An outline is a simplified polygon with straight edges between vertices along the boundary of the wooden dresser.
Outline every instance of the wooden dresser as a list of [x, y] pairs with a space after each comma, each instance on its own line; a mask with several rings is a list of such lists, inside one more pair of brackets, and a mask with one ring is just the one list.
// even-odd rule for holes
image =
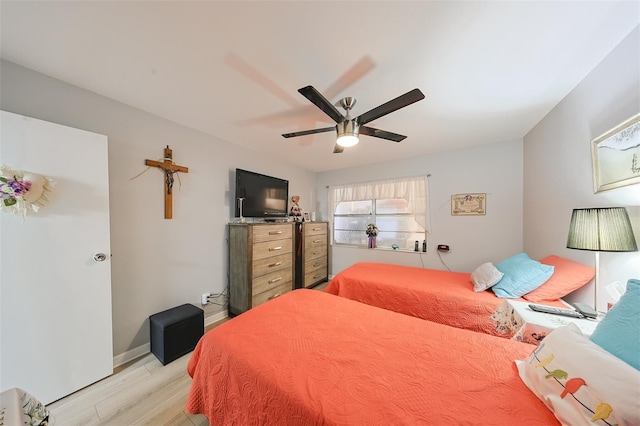
[[304, 288], [313, 286], [328, 279], [328, 222], [304, 222], [296, 225], [296, 288]]
[[265, 223], [247, 224], [229, 224], [229, 315], [237, 315], [292, 290], [294, 281], [294, 223], [285, 223], [269, 224]]

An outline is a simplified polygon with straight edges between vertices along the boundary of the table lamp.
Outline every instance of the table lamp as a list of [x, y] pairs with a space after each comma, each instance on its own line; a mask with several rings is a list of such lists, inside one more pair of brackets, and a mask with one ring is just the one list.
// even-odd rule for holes
[[606, 208], [596, 208], [574, 209], [571, 218], [567, 243], [567, 248], [591, 251], [595, 251], [595, 271], [594, 309], [597, 310], [599, 282], [599, 252], [624, 252], [639, 251], [637, 246], [627, 211], [624, 207], [608, 207]]

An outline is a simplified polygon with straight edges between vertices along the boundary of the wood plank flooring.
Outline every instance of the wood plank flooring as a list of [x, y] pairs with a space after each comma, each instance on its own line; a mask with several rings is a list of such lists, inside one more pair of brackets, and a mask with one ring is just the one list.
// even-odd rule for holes
[[[186, 372], [186, 367], [192, 353], [190, 353], [164, 366], [150, 353], [117, 369], [113, 375], [47, 406], [51, 412], [54, 426], [97, 425], [124, 426], [128, 425], [177, 426], [202, 426], [210, 424], [205, 416], [188, 414], [185, 410], [185, 404], [191, 383], [191, 379]], [[323, 283], [313, 288], [322, 291], [326, 287], [327, 283]], [[226, 321], [226, 319], [207, 327], [206, 331]]]
[[47, 407], [52, 413], [54, 426], [79, 425], [151, 425], [192, 426], [209, 425], [206, 416], [188, 414], [184, 409], [191, 381], [185, 369], [192, 353], [190, 353], [164, 366], [157, 359], [153, 354], [149, 353], [121, 369], [109, 377], [51, 404]]

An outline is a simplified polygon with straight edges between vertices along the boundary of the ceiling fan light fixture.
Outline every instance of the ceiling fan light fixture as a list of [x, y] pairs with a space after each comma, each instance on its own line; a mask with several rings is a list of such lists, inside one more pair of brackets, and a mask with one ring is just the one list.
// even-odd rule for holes
[[354, 121], [349, 119], [348, 114], [346, 118], [342, 123], [337, 124], [337, 134], [338, 132], [336, 143], [343, 147], [351, 147], [356, 145], [359, 141], [359, 125]]
[[[395, 142], [401, 142], [406, 136], [374, 128], [368, 127], [367, 124], [379, 118], [424, 99], [425, 95], [417, 88], [372, 109], [360, 115], [354, 119], [350, 118], [350, 112], [357, 100], [352, 97], [345, 97], [334, 105], [312, 86], [306, 86], [297, 91], [317, 107], [336, 123], [335, 129], [336, 133], [336, 141], [333, 153], [342, 153], [345, 147], [351, 147], [359, 143], [360, 128], [363, 135], [389, 140]], [[281, 135], [287, 138], [331, 131], [333, 127], [305, 130]], [[337, 110], [338, 105], [347, 111], [345, 115]]]
[[359, 137], [352, 134], [344, 134], [346, 135], [339, 136], [337, 139], [336, 143], [341, 146], [344, 147], [351, 147], [357, 145], [359, 141]]

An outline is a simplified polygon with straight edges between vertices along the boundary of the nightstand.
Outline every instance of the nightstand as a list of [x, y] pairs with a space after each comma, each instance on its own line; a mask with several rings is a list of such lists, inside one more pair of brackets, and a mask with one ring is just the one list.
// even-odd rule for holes
[[590, 319], [574, 318], [565, 316], [543, 313], [534, 311], [528, 306], [533, 302], [525, 302], [506, 300], [496, 310], [492, 315], [492, 319], [496, 322], [496, 329], [503, 331], [505, 335], [514, 334], [510, 339], [538, 345], [550, 331], [558, 327], [573, 323], [577, 325], [584, 335], [591, 336], [601, 317], [596, 320]]

